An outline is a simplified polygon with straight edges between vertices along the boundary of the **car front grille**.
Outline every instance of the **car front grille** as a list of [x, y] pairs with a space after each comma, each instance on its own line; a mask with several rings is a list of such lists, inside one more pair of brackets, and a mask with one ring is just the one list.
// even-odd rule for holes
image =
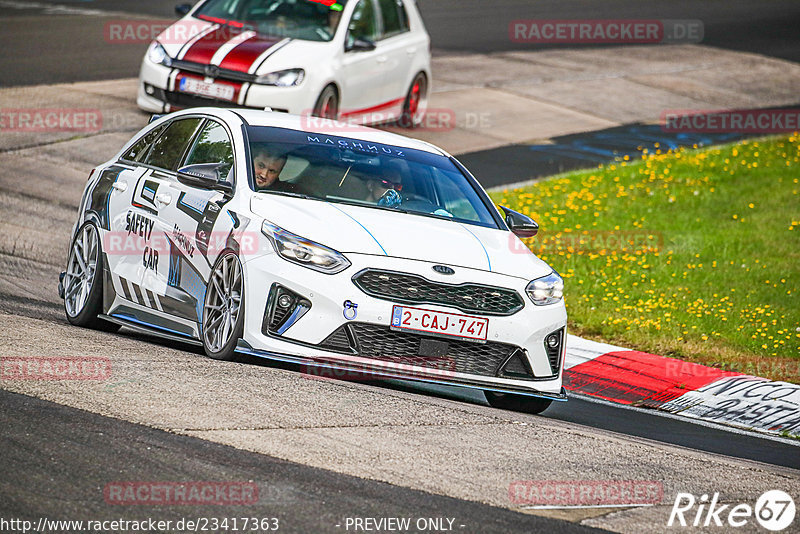
[[[386, 326], [353, 322], [339, 327], [318, 346], [322, 349], [347, 353], [386, 362], [436, 369], [447, 372], [453, 372], [493, 377], [506, 375], [500, 371], [516, 356], [523, 352], [520, 348], [510, 344], [493, 342], [481, 343], [417, 335], [412, 333], [395, 331]], [[527, 373], [527, 376], [514, 376], [521, 378], [534, 378], [530, 371], [523, 367], [522, 373]], [[519, 364], [514, 360], [514, 366]]]
[[[174, 108], [187, 108], [211, 106], [225, 108], [235, 108], [256, 109], [263, 110], [263, 107], [242, 106], [234, 102], [206, 97], [175, 91], [168, 91], [155, 87], [153, 96], [161, 101], [169, 104]], [[269, 108], [276, 112], [288, 113], [288, 110], [283, 109]]]
[[[217, 74], [211, 74], [219, 79], [248, 83], [254, 83], [257, 78], [254, 74], [216, 67]], [[207, 71], [209, 65], [200, 63], [182, 60], [173, 60], [171, 66], [182, 71], [208, 76]]]
[[355, 285], [369, 296], [380, 299], [409, 304], [435, 304], [452, 307], [468, 313], [475, 313], [484, 315], [509, 316], [524, 308], [524, 302], [516, 291], [508, 289], [469, 283], [455, 285], [435, 282], [418, 275], [374, 269], [366, 269], [356, 274], [352, 279]]

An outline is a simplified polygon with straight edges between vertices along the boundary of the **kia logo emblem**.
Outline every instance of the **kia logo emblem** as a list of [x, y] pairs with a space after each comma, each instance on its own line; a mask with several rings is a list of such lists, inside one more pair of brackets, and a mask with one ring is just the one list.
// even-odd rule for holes
[[435, 265], [432, 269], [438, 273], [446, 275], [451, 275], [455, 274], [455, 272], [452, 268], [442, 265]]

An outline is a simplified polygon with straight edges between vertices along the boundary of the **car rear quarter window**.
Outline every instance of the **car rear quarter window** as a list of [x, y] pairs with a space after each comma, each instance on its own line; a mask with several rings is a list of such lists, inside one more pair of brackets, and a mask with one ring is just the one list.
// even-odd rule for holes
[[174, 170], [176, 166], [182, 157], [186, 148], [203, 119], [199, 118], [188, 118], [173, 121], [153, 144], [152, 148], [144, 161], [145, 164], [168, 170]]
[[402, 0], [378, 0], [383, 24], [383, 38], [387, 38], [409, 31], [408, 17]]
[[227, 132], [221, 124], [215, 121], [208, 121], [204, 126], [196, 138], [183, 165], [201, 164], [204, 163], [222, 163], [225, 165], [220, 168], [220, 176], [226, 176], [232, 167], [234, 159], [232, 144]]
[[160, 126], [152, 130], [137, 141], [122, 157], [123, 160], [134, 162], [142, 162], [146, 156], [154, 141], [163, 130], [163, 126]]

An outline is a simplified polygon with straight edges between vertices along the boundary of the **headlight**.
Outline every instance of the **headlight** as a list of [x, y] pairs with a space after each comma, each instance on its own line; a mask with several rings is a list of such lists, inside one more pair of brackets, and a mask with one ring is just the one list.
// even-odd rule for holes
[[255, 81], [255, 82], [259, 84], [284, 87], [295, 86], [301, 84], [305, 75], [304, 69], [289, 69], [258, 76]]
[[154, 63], [170, 67], [172, 63], [172, 59], [171, 59], [162, 45], [155, 40], [148, 51], [148, 59]]
[[563, 297], [563, 293], [564, 285], [563, 280], [555, 271], [548, 275], [530, 282], [526, 288], [526, 292], [534, 304], [541, 306], [552, 304], [561, 301]]
[[336, 274], [348, 268], [351, 264], [341, 253], [320, 244], [296, 235], [265, 220], [262, 225], [262, 232], [272, 243], [277, 253], [285, 259], [294, 263], [328, 274]]

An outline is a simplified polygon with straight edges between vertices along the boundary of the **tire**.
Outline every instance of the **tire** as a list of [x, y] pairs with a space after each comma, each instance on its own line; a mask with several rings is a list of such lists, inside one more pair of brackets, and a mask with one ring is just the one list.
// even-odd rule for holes
[[509, 410], [533, 414], [540, 414], [550, 406], [553, 401], [548, 399], [513, 394], [501, 393], [490, 391], [484, 391], [487, 401], [492, 407]]
[[336, 88], [332, 85], [328, 85], [323, 90], [316, 102], [314, 106], [313, 112], [313, 116], [335, 120], [338, 118], [339, 108], [339, 96]]
[[423, 121], [427, 107], [427, 78], [425, 74], [420, 71], [415, 77], [406, 96], [401, 117], [398, 122], [401, 127], [411, 129], [418, 127]]
[[72, 325], [111, 332], [118, 330], [120, 326], [103, 320], [97, 317], [102, 313], [104, 260], [99, 232], [93, 223], [87, 221], [78, 231], [70, 246], [70, 251], [67, 262], [67, 269], [64, 278], [64, 308], [67, 319]]
[[235, 352], [238, 341], [242, 336], [244, 323], [244, 283], [242, 266], [238, 257], [233, 251], [227, 251], [218, 258], [211, 273], [204, 300], [201, 335], [205, 352], [208, 357], [219, 360], [230, 361], [237, 361], [241, 358]]

